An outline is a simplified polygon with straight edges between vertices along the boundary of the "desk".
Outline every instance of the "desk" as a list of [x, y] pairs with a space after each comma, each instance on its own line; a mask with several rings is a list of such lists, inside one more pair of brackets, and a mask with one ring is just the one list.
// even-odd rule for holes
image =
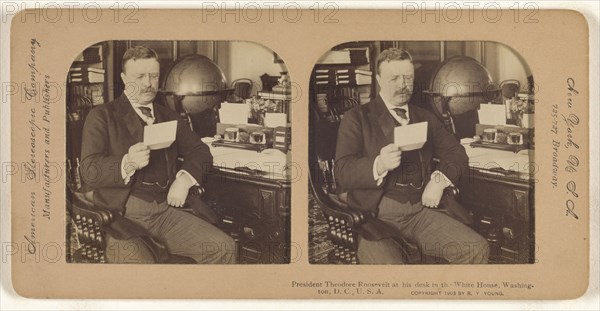
[[512, 152], [480, 148], [473, 148], [466, 144], [465, 148], [469, 157], [470, 170], [467, 176], [463, 176], [459, 185], [461, 202], [475, 214], [475, 229], [490, 242], [490, 263], [533, 263], [535, 259], [534, 208], [534, 167], [529, 164], [533, 163], [533, 150], [524, 150], [516, 154]]
[[[265, 264], [270, 263], [281, 264], [290, 262], [290, 218], [291, 188], [290, 167], [286, 164], [290, 162], [290, 153], [285, 154], [277, 150], [266, 150], [261, 153], [254, 151], [211, 146], [214, 168], [206, 175], [207, 179], [204, 184], [208, 201], [214, 201], [224, 218], [224, 230], [229, 233], [238, 243], [239, 258], [241, 263], [250, 263]], [[251, 168], [252, 172], [240, 170], [240, 168]]]

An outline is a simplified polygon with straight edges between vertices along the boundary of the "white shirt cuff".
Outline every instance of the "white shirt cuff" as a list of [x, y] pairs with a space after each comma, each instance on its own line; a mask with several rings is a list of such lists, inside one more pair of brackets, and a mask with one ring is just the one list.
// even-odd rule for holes
[[123, 178], [125, 184], [128, 184], [132, 176], [134, 175], [135, 171], [135, 170], [133, 171], [129, 174], [126, 173], [126, 168], [128, 164], [129, 163], [126, 163], [127, 154], [126, 153], [123, 157], [121, 164], [121, 175]]
[[192, 185], [190, 186], [199, 186], [198, 182], [197, 181], [191, 174], [184, 170], [179, 170], [176, 175], [176, 179], [177, 178], [182, 174], [185, 174], [189, 177], [192, 182]]
[[438, 178], [440, 178], [435, 176], [441, 176], [441, 177], [444, 181], [446, 185], [446, 187], [454, 186], [452, 182], [440, 171], [437, 170], [433, 172], [430, 177], [432, 178], [430, 179]]
[[383, 180], [387, 175], [388, 171], [384, 171], [380, 176], [377, 171], [377, 162], [378, 162], [380, 157], [378, 156], [377, 156], [374, 162], [373, 167], [373, 175], [374, 179], [377, 183], [377, 186], [381, 185], [383, 181]]

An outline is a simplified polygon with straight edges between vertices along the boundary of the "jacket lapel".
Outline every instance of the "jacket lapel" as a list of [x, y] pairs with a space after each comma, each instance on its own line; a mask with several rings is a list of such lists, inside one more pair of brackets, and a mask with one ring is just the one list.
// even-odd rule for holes
[[166, 109], [170, 109], [159, 104], [153, 103], [153, 110], [155, 119], [155, 123], [159, 123], [164, 122], [171, 121], [171, 119], [165, 110]]
[[372, 124], [378, 124], [384, 139], [384, 145], [391, 144], [394, 140], [394, 132], [395, 124], [394, 119], [389, 112], [379, 94], [373, 103], [372, 110], [373, 113], [370, 114]]
[[[176, 141], [169, 148], [165, 148], [162, 152], [164, 156], [166, 161], [167, 177], [171, 182], [175, 180], [175, 172], [172, 170], [171, 163], [175, 163], [172, 161], [176, 161], [177, 155]], [[165, 109], [170, 109], [160, 105], [153, 102], [153, 109], [155, 120], [155, 124], [158, 123], [170, 121], [171, 119]]]
[[143, 127], [137, 114], [134, 110], [127, 97], [123, 94], [119, 98], [117, 106], [118, 114], [122, 119], [128, 130], [132, 138], [137, 142], [143, 141]]
[[412, 124], [422, 122], [421, 117], [416, 110], [412, 104], [409, 109], [409, 124]]

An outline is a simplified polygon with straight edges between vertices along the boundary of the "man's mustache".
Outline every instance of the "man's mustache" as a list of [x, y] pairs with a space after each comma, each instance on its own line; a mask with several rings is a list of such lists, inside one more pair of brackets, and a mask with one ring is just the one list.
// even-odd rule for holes
[[155, 88], [150, 87], [150, 88], [143, 89], [139, 92], [142, 93], [155, 93], [157, 92]]
[[408, 89], [402, 89], [402, 90], [394, 92], [394, 95], [412, 95], [412, 91], [411, 91]]

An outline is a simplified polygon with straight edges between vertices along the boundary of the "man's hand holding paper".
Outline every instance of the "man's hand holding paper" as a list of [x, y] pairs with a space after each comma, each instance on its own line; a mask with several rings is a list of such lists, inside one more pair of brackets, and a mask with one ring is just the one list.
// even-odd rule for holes
[[135, 171], [143, 168], [148, 165], [150, 156], [150, 149], [144, 143], [140, 142], [131, 146], [128, 151], [128, 152], [125, 156], [125, 171], [127, 176], [131, 175]]
[[378, 175], [381, 175], [387, 172], [396, 168], [400, 165], [402, 151], [394, 144], [390, 144], [385, 146], [381, 149], [380, 154], [377, 158], [376, 163], [376, 167]]

